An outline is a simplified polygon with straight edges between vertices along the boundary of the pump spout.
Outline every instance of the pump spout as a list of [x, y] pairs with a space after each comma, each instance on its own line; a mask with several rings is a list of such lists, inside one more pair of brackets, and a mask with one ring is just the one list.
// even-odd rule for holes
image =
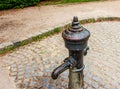
[[65, 59], [64, 63], [59, 66], [55, 69], [53, 71], [51, 76], [53, 79], [57, 79], [60, 74], [71, 67], [75, 66], [76, 64], [75, 58], [74, 60], [72, 57], [69, 57]]
[[63, 64], [59, 66], [55, 69], [54, 69], [52, 73], [52, 77], [53, 79], [57, 79], [60, 74], [66, 70], [70, 68], [69, 67], [70, 65], [66, 63], [63, 63]]

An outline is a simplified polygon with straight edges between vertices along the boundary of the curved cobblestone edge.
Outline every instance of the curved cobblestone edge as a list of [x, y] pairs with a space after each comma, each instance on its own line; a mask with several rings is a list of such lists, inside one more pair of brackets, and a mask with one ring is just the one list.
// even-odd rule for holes
[[[23, 46], [35, 41], [37, 41], [45, 38], [59, 33], [64, 29], [62, 28], [65, 28], [71, 24], [68, 24], [62, 27], [58, 27], [44, 33], [34, 36], [31, 37], [24, 40], [15, 42], [11, 42], [7, 44], [0, 44], [0, 55], [13, 51], [17, 48], [21, 46]], [[94, 23], [98, 22], [111, 21], [120, 21], [120, 17], [100, 17], [98, 18], [94, 19], [96, 18], [91, 18], [80, 20], [80, 23], [83, 24]]]

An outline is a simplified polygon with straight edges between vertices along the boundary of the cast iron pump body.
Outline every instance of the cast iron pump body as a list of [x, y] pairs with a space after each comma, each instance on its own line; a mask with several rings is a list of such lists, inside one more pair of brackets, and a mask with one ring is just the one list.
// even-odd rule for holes
[[55, 69], [54, 70], [52, 73], [52, 77], [53, 79], [57, 79], [59, 75], [60, 74], [66, 70], [67, 69], [69, 69], [69, 89], [78, 89], [82, 88], [84, 84], [83, 79], [84, 78], [83, 71], [84, 67], [85, 67], [83, 63], [83, 56], [87, 54], [87, 50], [89, 49], [87, 45], [88, 40], [90, 36], [90, 32], [88, 30], [81, 26], [79, 22], [77, 17], [74, 17], [73, 19], [72, 26], [71, 26], [67, 29], [63, 31], [62, 36], [64, 40], [66, 48], [69, 50], [69, 57], [67, 57], [64, 61], [64, 63], [60, 65], [60, 66]]

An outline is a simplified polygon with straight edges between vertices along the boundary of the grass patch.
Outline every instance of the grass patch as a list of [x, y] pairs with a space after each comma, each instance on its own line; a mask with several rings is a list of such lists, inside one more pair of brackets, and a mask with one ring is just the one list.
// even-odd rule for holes
[[99, 1], [104, 1], [102, 0], [62, 0], [61, 3], [69, 3], [82, 2], [86, 2]]
[[75, 3], [88, 2], [101, 1], [107, 1], [105, 0], [58, 0], [60, 1], [56, 0], [47, 0], [43, 1], [39, 4], [45, 5], [49, 5], [53, 4], [51, 5], [58, 4], [64, 4], [71, 3]]
[[[35, 41], [39, 41], [46, 38], [59, 33], [61, 32], [71, 24], [68, 24], [63, 27], [58, 27], [54, 29], [47, 32], [41, 34], [27, 39], [20, 42], [15, 43], [12, 45], [6, 47], [2, 49], [0, 49], [0, 55], [10, 52], [14, 51], [15, 49], [20, 47], [26, 45]], [[80, 20], [80, 23], [83, 24], [94, 23], [98, 22], [111, 21], [120, 21], [120, 17], [102, 17], [95, 19], [96, 18], [92, 18]]]
[[30, 6], [36, 5], [41, 1], [39, 0], [0, 0], [0, 10], [2, 10], [14, 8], [22, 8]]

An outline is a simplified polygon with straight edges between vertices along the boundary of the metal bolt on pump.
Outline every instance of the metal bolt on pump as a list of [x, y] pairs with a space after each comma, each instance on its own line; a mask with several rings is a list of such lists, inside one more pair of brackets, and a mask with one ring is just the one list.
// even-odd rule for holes
[[69, 57], [65, 58], [64, 63], [60, 65], [60, 66], [53, 70], [52, 75], [51, 75], [53, 79], [57, 79], [60, 74], [66, 70], [69, 69], [69, 86], [68, 84], [69, 89], [82, 89], [84, 85], [84, 79], [83, 81], [84, 76], [83, 71], [84, 67], [85, 67], [83, 63], [83, 56], [87, 54], [87, 50], [89, 49], [87, 45], [87, 42], [90, 36], [90, 32], [88, 30], [81, 26], [79, 22], [77, 17], [74, 17], [73, 20], [72, 25], [67, 29], [63, 31], [62, 36], [64, 40], [65, 44], [65, 46], [69, 51]]

